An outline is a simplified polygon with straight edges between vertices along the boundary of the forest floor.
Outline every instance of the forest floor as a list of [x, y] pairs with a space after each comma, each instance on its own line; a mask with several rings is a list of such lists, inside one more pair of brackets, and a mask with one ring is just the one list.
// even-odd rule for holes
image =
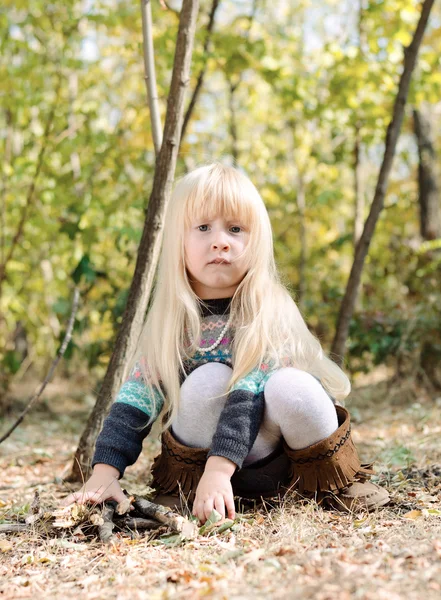
[[[353, 437], [364, 463], [376, 459], [374, 481], [386, 487], [391, 495], [391, 503], [373, 513], [344, 514], [320, 508], [313, 502], [300, 504], [291, 502], [238, 514], [234, 528], [213, 537], [201, 536], [171, 548], [147, 534], [118, 534], [116, 542], [106, 545], [95, 539], [45, 536], [36, 529], [26, 533], [0, 534], [0, 598], [101, 599], [133, 600], [144, 599], [277, 599], [294, 598], [322, 600], [363, 600], [440, 599], [441, 592], [441, 399], [410, 382], [392, 386], [380, 369], [375, 376], [358, 380], [347, 404], [353, 418]], [[93, 401], [90, 392], [69, 381], [57, 381], [46, 388], [45, 397], [9, 439], [0, 446], [0, 522], [11, 521], [28, 509], [36, 489], [45, 508], [55, 509], [71, 489], [63, 482], [84, 423]], [[159, 449], [159, 441], [147, 439], [142, 457], [126, 473], [122, 486], [131, 491], [142, 493], [151, 460]], [[34, 386], [14, 389], [17, 398], [25, 399], [33, 392]], [[2, 432], [13, 419], [0, 424]]]

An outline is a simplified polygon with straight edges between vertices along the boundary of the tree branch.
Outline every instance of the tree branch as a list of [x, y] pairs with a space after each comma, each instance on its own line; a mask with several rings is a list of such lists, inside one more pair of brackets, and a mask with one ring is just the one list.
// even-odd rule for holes
[[47, 384], [51, 379], [56, 368], [60, 360], [64, 354], [71, 337], [75, 318], [78, 307], [79, 297], [79, 291], [77, 287], [75, 287], [71, 313], [63, 342], [57, 355], [53, 362], [45, 379], [38, 392], [31, 398], [26, 407], [15, 423], [7, 431], [0, 439], [0, 444], [4, 442], [20, 424], [35, 402], [39, 399]]
[[145, 74], [145, 78], [152, 130], [152, 134], [156, 158], [159, 154], [162, 143], [162, 128], [160, 116], [154, 59], [153, 30], [151, 6], [151, 0], [141, 0], [142, 29], [143, 37], [143, 53]]

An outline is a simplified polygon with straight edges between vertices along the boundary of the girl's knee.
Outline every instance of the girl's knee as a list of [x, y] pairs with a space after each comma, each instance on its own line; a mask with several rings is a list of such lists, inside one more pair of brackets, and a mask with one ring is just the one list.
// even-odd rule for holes
[[197, 368], [186, 378], [181, 387], [181, 405], [186, 404], [203, 403], [205, 408], [212, 401], [215, 403], [223, 400], [232, 374], [232, 369], [228, 366], [222, 363], [209, 362]]
[[289, 405], [295, 406], [296, 410], [311, 409], [316, 405], [333, 404], [331, 399], [324, 389], [321, 383], [312, 375], [305, 371], [291, 367], [288, 367], [280, 369], [273, 374], [266, 383], [264, 392], [266, 403]]

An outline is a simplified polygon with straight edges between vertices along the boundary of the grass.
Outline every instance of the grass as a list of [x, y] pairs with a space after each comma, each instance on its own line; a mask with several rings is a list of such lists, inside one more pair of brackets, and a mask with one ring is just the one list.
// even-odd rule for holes
[[[178, 547], [171, 548], [149, 541], [148, 535], [121, 536], [115, 544], [107, 545], [70, 536], [51, 539], [36, 531], [24, 534], [0, 534], [0, 598], [105, 599], [121, 600], [187, 598], [241, 599], [298, 598], [309, 600], [359, 599], [364, 600], [439, 599], [441, 595], [441, 401], [409, 381], [392, 386], [384, 379], [373, 383], [369, 381], [355, 389], [347, 405], [354, 418], [354, 439], [364, 462], [376, 459], [376, 481], [388, 489], [392, 497], [391, 504], [372, 513], [344, 514], [322, 509], [312, 502], [300, 504], [288, 499], [278, 507], [264, 506], [257, 510], [239, 514], [234, 529], [211, 537], [201, 536]], [[0, 521], [27, 511], [36, 489], [40, 492], [43, 506], [55, 508], [68, 491], [62, 480], [76, 445], [85, 416], [80, 394], [68, 396], [55, 386], [49, 390], [43, 409], [34, 412], [0, 448]], [[141, 494], [148, 482], [149, 464], [159, 448], [159, 441], [148, 439], [138, 463], [128, 470], [123, 483], [128, 490]]]

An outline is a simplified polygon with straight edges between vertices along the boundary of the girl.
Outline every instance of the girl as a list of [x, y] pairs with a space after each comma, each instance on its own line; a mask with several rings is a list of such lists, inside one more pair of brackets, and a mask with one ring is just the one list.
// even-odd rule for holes
[[271, 225], [264, 203], [251, 181], [237, 169], [216, 163], [195, 169], [178, 181], [168, 207], [156, 289], [127, 381], [123, 384], [98, 438], [93, 463], [93, 474], [81, 491], [70, 495], [64, 503], [124, 498], [118, 481], [127, 466], [137, 461], [144, 440], [159, 417], [162, 424], [162, 451], [153, 464], [153, 488], [176, 499], [181, 491], [193, 505], [193, 514], [204, 523], [214, 508], [223, 516], [235, 517], [234, 494], [247, 498], [268, 497], [294, 490], [306, 496], [339, 504], [345, 510], [360, 506], [370, 509], [387, 503], [388, 493], [366, 480], [373, 470], [361, 465], [350, 436], [349, 412], [337, 403], [350, 394], [350, 381], [337, 365], [324, 355], [320, 343], [309, 331], [294, 301], [281, 283], [274, 260]]

